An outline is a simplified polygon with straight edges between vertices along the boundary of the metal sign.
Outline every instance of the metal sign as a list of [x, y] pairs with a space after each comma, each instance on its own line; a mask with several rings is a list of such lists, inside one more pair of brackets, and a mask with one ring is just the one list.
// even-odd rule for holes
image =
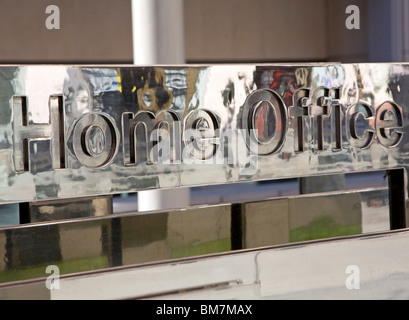
[[156, 188], [165, 188], [364, 171], [406, 168], [408, 161], [408, 108], [409, 64], [309, 64], [303, 65], [241, 65], [141, 67], [127, 66], [0, 66], [0, 203], [19, 202], [89, 196], [127, 192]]

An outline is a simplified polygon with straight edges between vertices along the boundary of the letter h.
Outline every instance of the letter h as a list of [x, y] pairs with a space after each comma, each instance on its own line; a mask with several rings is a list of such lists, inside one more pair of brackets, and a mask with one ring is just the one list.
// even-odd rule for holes
[[23, 96], [15, 96], [12, 98], [13, 110], [13, 159], [16, 172], [29, 172], [34, 173], [65, 168], [65, 152], [64, 115], [63, 96], [50, 96], [49, 101], [49, 115], [48, 123], [35, 123], [29, 119], [27, 97]]

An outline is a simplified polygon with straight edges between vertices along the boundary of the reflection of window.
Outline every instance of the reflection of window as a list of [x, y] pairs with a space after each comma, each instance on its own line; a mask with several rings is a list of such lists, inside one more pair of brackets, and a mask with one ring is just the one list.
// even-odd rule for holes
[[184, 94], [187, 88], [186, 77], [187, 70], [165, 70], [165, 86], [170, 89], [173, 93], [174, 96], [177, 96], [181, 94]]

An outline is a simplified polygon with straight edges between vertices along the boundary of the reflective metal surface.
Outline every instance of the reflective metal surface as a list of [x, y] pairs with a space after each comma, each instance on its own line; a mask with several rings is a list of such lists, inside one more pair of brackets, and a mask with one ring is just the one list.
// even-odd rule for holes
[[49, 265], [58, 265], [62, 274], [93, 270], [137, 263], [145, 263], [169, 259], [231, 250], [230, 232], [231, 228], [231, 210], [229, 204], [224, 205], [201, 207], [165, 212], [158, 212], [142, 214], [138, 213], [89, 218], [84, 218], [67, 221], [30, 224], [6, 228], [0, 228], [0, 283], [18, 280], [35, 278], [44, 276], [45, 268]]
[[[25, 219], [19, 223], [29, 223], [68, 219], [98, 216], [106, 216], [113, 213], [112, 196], [104, 196], [100, 196], [91, 198], [75, 198], [33, 202], [20, 205], [20, 219]], [[29, 217], [22, 217], [23, 214], [27, 214]]]
[[101, 217], [84, 218], [67, 221], [27, 224], [19, 226], [0, 228], [0, 283], [44, 277], [47, 265], [58, 265], [62, 274], [67, 274], [135, 264], [144, 264], [179, 258], [226, 252], [239, 249], [248, 249], [280, 244], [372, 232], [389, 230], [389, 210], [387, 189], [375, 189], [352, 193], [331, 193], [297, 197], [281, 198], [243, 203], [193, 207], [165, 212], [119, 214]]
[[[339, 238], [328, 240], [269, 247], [231, 253], [177, 260], [150, 265], [105, 269], [101, 271], [62, 276], [59, 290], [45, 290], [44, 278], [12, 285], [0, 285], [0, 297], [5, 298], [74, 299], [234, 299], [408, 299], [409, 293], [406, 284], [409, 278], [407, 267], [409, 260], [408, 251], [409, 235], [407, 229], [393, 232]], [[349, 275], [347, 266], [355, 266], [359, 268], [360, 276], [360, 290], [350, 290], [346, 285]]]
[[326, 64], [308, 65], [240, 65], [151, 67], [83, 66], [0, 66], [1, 108], [0, 133], [1, 171], [0, 202], [7, 203], [92, 196], [159, 188], [201, 185], [398, 168], [406, 168], [408, 148], [407, 82], [409, 65], [377, 64], [338, 65]]

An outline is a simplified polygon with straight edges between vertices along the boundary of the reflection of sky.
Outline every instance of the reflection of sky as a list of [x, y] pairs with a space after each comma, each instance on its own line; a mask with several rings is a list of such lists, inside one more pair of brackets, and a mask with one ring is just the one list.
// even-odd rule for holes
[[386, 101], [392, 98], [391, 93], [389, 93], [389, 80], [391, 73], [391, 65], [387, 64], [371, 64], [365, 65], [368, 69], [365, 75], [368, 81], [372, 81], [373, 85], [372, 84], [373, 89], [376, 93], [374, 104], [377, 106]]
[[188, 109], [193, 109], [197, 106], [201, 107], [200, 106], [201, 101], [203, 101], [206, 93], [206, 87], [209, 70], [209, 68], [204, 68], [199, 71], [197, 79], [195, 85], [194, 93], [192, 98], [189, 102]]
[[343, 67], [339, 66], [326, 66], [324, 67], [315, 67], [311, 68], [311, 72], [312, 84], [313, 87], [321, 87], [336, 88], [340, 86], [344, 83], [345, 73]]
[[0, 205], [0, 226], [7, 226], [16, 225], [20, 224], [19, 213], [19, 205], [17, 204], [6, 204], [4, 205]]
[[94, 92], [93, 91], [94, 96], [100, 95], [108, 91], [121, 91], [120, 80], [119, 74], [115, 68], [94, 68], [92, 69], [84, 69], [84, 73], [86, 73], [90, 75], [88, 78], [92, 88], [93, 88]]
[[[30, 66], [26, 68], [24, 76], [25, 84], [25, 93], [20, 93], [26, 95], [28, 98], [29, 119], [36, 123], [49, 123], [49, 111], [48, 104], [50, 95], [62, 94], [64, 80], [67, 76], [66, 67], [50, 66]], [[21, 72], [24, 72], [24, 68], [20, 68]], [[15, 93], [19, 95], [19, 92]]]

